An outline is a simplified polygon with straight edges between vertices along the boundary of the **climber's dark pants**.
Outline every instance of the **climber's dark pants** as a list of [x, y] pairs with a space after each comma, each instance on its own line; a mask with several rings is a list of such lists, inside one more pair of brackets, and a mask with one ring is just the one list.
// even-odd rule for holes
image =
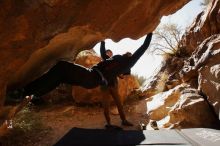
[[41, 96], [47, 93], [56, 88], [59, 84], [63, 83], [73, 85], [81, 86], [85, 88], [93, 88], [99, 85], [101, 81], [99, 80], [101, 80], [99, 76], [96, 72], [95, 70], [86, 68], [82, 66], [67, 62], [61, 61], [60, 61], [46, 73], [44, 75], [37, 79], [33, 81], [24, 87], [24, 95], [30, 95]]

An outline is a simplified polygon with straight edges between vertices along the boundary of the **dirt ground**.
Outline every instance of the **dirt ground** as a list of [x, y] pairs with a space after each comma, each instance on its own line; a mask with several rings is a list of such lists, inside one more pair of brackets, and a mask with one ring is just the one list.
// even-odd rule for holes
[[[90, 106], [79, 106], [72, 103], [61, 103], [61, 104], [41, 106], [29, 106], [19, 113], [14, 121], [13, 125], [13, 129], [11, 129], [7, 135], [1, 138], [0, 146], [50, 146], [54, 144], [68, 132], [71, 128], [76, 127], [80, 128], [97, 129], [101, 129], [105, 128], [106, 123], [103, 114], [103, 110], [100, 105]], [[146, 114], [146, 106], [145, 100], [138, 100], [134, 101], [131, 101], [125, 104], [124, 108], [126, 113], [127, 119], [135, 125], [131, 127], [121, 126], [121, 123], [119, 116], [114, 107], [111, 111], [111, 120], [114, 125], [120, 126], [125, 130], [136, 129], [140, 129], [140, 123], [148, 124], [148, 118]]]

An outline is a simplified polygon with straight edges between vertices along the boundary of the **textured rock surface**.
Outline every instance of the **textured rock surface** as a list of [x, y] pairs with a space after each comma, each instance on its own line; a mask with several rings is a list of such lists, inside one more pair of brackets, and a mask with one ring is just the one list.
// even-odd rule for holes
[[[219, 116], [220, 110], [220, 35], [215, 35], [217, 36], [210, 37], [211, 41], [205, 45], [201, 48], [199, 49], [204, 50], [205, 48], [205, 53], [203, 54], [207, 53], [210, 56], [206, 62], [207, 62], [199, 71], [199, 88], [206, 96], [209, 102], [214, 108], [217, 116]], [[203, 59], [203, 57], [200, 58]]]
[[[190, 0], [168, 0], [165, 2], [161, 0], [138, 0], [119, 1], [117, 0], [94, 0], [90, 1], [74, 0], [29, 0], [31, 1], [24, 0], [20, 1], [8, 0], [2, 0], [0, 3], [1, 7], [0, 14], [0, 57], [1, 55], [0, 64], [0, 93], [1, 103], [5, 92], [5, 87], [10, 78], [10, 86], [21, 86], [30, 80], [35, 78], [45, 71], [58, 60], [65, 58], [67, 60], [74, 56], [82, 49], [87, 49], [95, 44], [90, 44], [87, 40], [81, 41], [86, 38], [85, 35], [100, 31], [101, 35], [91, 42], [96, 43], [104, 38], [111, 38], [118, 41], [119, 40], [126, 37], [137, 38], [155, 29], [158, 24], [161, 17], [175, 12]], [[60, 43], [60, 44], [55, 40], [50, 40], [56, 35]], [[85, 34], [84, 29], [85, 25], [89, 27], [88, 31]], [[29, 58], [28, 64], [20, 68], [20, 67], [25, 64]], [[32, 52], [37, 51], [31, 56]], [[19, 72], [15, 72], [19, 69]]]
[[[102, 100], [103, 95], [104, 95], [104, 98], [109, 98], [111, 102], [112, 100], [112, 99], [111, 95], [108, 95], [104, 94], [103, 93], [100, 87], [99, 87], [92, 89], [87, 89], [77, 86], [73, 86], [72, 93], [74, 100], [78, 103], [100, 103]], [[120, 91], [119, 93], [121, 102], [123, 103], [126, 99], [129, 94], [135, 89], [139, 88], [139, 84], [137, 80], [136, 80], [134, 76], [126, 75], [123, 79], [119, 79], [118, 90]], [[87, 67], [90, 67], [97, 63], [101, 61], [101, 58], [94, 53], [93, 51], [88, 51], [82, 51], [78, 56], [76, 59], [75, 63], [80, 64]]]
[[198, 90], [191, 88], [187, 85], [182, 84], [170, 90], [156, 95], [147, 100], [147, 112], [149, 115], [151, 120], [153, 120], [157, 121], [158, 127], [161, 128], [178, 128], [207, 127], [216, 127], [218, 121], [215, 117], [214, 113], [213, 112], [210, 108], [208, 104], [200, 94], [199, 96]]

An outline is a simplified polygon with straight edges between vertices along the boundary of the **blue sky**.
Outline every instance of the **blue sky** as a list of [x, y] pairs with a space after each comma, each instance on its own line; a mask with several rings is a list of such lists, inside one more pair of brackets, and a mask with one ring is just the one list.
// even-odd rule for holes
[[[193, 0], [187, 4], [181, 9], [174, 14], [172, 15], [162, 17], [160, 25], [171, 22], [171, 23], [175, 23], [182, 27], [183, 28], [185, 28], [191, 24], [196, 16], [201, 12], [203, 8], [200, 4], [203, 0]], [[161, 65], [162, 57], [158, 55], [149, 54], [148, 50], [145, 53], [132, 69], [132, 74], [138, 74], [139, 76], [143, 76], [147, 78], [151, 76], [157, 68]], [[115, 54], [122, 54], [128, 51], [132, 53], [139, 47], [140, 47], [144, 40], [145, 36], [137, 40], [133, 40], [128, 38], [126, 38], [116, 43], [109, 39], [105, 39], [106, 44], [106, 48], [112, 50], [114, 55]], [[100, 44], [97, 44], [94, 48], [94, 49], [99, 55], [99, 50]]]

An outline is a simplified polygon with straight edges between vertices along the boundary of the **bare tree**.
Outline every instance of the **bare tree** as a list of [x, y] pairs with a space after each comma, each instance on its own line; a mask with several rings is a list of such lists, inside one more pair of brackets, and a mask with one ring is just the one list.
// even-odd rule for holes
[[178, 53], [182, 35], [183, 33], [183, 29], [176, 24], [172, 23], [168, 23], [158, 27], [154, 33], [154, 40], [152, 44], [152, 48], [153, 46], [154, 50], [158, 50], [157, 51], [159, 50], [160, 54], [165, 54], [176, 55], [176, 53]]

